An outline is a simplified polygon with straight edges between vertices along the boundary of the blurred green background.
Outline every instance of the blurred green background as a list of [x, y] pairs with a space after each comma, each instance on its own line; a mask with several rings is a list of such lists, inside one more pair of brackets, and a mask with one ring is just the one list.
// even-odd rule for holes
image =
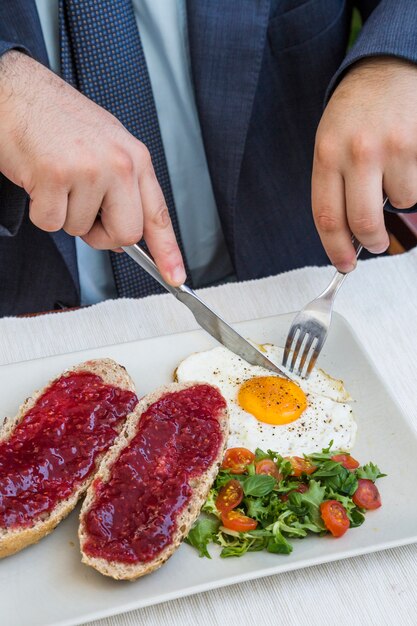
[[349, 42], [348, 48], [350, 48], [353, 44], [361, 28], [362, 24], [361, 18], [358, 10], [355, 8], [353, 11], [351, 28], [351, 32]]

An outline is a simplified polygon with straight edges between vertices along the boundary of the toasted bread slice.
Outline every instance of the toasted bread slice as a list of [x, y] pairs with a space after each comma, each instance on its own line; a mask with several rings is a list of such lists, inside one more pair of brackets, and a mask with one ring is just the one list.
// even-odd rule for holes
[[[96, 484], [104, 485], [112, 478], [112, 468], [122, 452], [130, 443], [137, 433], [142, 414], [153, 404], [168, 394], [178, 392], [193, 387], [205, 386], [213, 388], [213, 386], [196, 382], [175, 383], [158, 389], [140, 400], [135, 410], [129, 417], [123, 430], [112, 447], [108, 451], [101, 463], [95, 479], [87, 492], [80, 514], [79, 536], [83, 563], [93, 567], [101, 573], [116, 579], [133, 580], [157, 569], [173, 554], [187, 534], [198, 516], [216, 476], [222, 460], [228, 436], [228, 417], [226, 405], [217, 411], [215, 417], [218, 421], [220, 437], [220, 446], [210, 465], [204, 473], [190, 479], [188, 484], [191, 488], [191, 497], [186, 503], [176, 518], [176, 527], [169, 544], [152, 561], [138, 561], [134, 563], [127, 563], [89, 555], [84, 550], [89, 537], [86, 525], [86, 517], [95, 503], [96, 492], [95, 488]], [[217, 392], [221, 395], [219, 390], [214, 387]]]
[[[15, 553], [32, 544], [37, 542], [52, 531], [73, 509], [93, 479], [95, 472], [91, 472], [89, 476], [77, 486], [69, 497], [59, 502], [50, 512], [40, 519], [35, 519], [32, 526], [12, 529], [0, 526], [0, 559]], [[99, 359], [87, 361], [67, 370], [49, 383], [42, 389], [37, 391], [23, 403], [17, 414], [14, 418], [5, 418], [4, 423], [0, 431], [0, 442], [8, 440], [12, 436], [15, 429], [34, 406], [39, 398], [60, 378], [71, 374], [85, 371], [99, 376], [104, 383], [125, 390], [135, 392], [134, 384], [124, 367], [109, 359]], [[96, 456], [95, 465], [97, 469], [104, 453]], [[124, 424], [124, 421], [115, 429], [120, 432]]]

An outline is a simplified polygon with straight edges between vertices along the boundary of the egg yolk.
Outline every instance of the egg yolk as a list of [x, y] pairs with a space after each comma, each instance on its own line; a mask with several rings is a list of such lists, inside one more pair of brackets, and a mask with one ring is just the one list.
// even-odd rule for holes
[[292, 381], [283, 378], [272, 376], [250, 378], [241, 385], [238, 394], [238, 402], [241, 408], [253, 415], [256, 419], [262, 422], [275, 425], [280, 425], [290, 423], [299, 418], [307, 406], [307, 400], [306, 396], [300, 387]]

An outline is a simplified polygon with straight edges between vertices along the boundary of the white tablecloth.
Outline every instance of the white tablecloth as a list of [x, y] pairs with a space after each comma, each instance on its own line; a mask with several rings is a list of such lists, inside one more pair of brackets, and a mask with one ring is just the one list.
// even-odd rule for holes
[[[413, 545], [229, 587], [95, 622], [94, 626], [145, 626], [248, 625], [307, 624], [311, 626], [334, 625], [417, 625], [417, 546]], [[346, 317], [361, 339], [388, 386], [399, 401], [408, 418], [417, 427], [416, 363], [417, 359], [417, 249], [404, 255], [362, 262], [346, 282], [337, 299], [336, 309]], [[141, 301], [122, 300], [103, 303], [88, 309], [27, 319], [0, 319], [0, 365], [12, 362], [191, 329], [197, 327], [190, 313], [170, 295], [150, 297]], [[330, 267], [296, 270], [276, 277], [202, 290], [201, 295], [231, 322], [298, 310], [325, 287], [334, 270]]]

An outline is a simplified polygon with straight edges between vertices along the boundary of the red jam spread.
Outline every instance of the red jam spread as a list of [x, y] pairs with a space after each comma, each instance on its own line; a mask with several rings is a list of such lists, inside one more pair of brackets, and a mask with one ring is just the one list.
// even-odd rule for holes
[[70, 496], [74, 489], [95, 470], [96, 457], [112, 444], [125, 418], [137, 405], [137, 398], [133, 392], [104, 384], [99, 376], [86, 372], [77, 372], [58, 379], [38, 398], [34, 406], [25, 416], [8, 440], [0, 443], [0, 525], [7, 528], [19, 528], [29, 526], [48, 514], [58, 502]]
[[95, 500], [84, 520], [88, 538], [84, 546], [85, 554], [125, 563], [149, 562], [168, 546], [177, 527], [176, 520], [183, 509], [187, 506], [192, 494], [190, 479], [198, 477], [208, 469], [218, 454], [222, 438], [218, 417], [219, 413], [226, 405], [224, 399], [216, 389], [208, 385], [203, 384], [193, 386], [181, 391], [167, 394], [150, 406], [141, 418], [135, 435], [112, 466], [110, 480], [106, 483], [97, 480], [94, 484]]

